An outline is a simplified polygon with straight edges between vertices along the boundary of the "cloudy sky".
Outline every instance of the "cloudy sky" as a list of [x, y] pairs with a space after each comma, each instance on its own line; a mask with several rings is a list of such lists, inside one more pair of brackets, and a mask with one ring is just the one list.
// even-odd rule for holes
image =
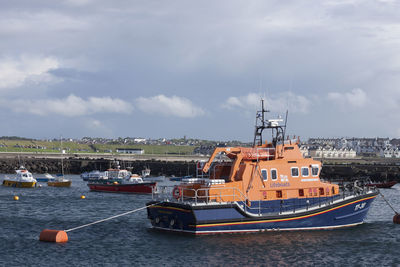
[[0, 136], [11, 135], [37, 138], [70, 137], [122, 137], [171, 138], [184, 136], [203, 139], [251, 141], [253, 137], [255, 114], [261, 97], [265, 98], [272, 116], [283, 115], [289, 109], [288, 133], [303, 137], [400, 137], [400, 2], [387, 0], [285, 1], [262, 0], [246, 1], [227, 0], [209, 1], [60, 0], [28, 0], [10, 1], [0, 0]]

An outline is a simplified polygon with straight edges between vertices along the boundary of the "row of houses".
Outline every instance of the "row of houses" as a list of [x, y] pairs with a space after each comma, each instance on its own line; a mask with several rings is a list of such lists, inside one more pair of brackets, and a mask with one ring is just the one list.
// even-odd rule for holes
[[300, 151], [301, 151], [304, 157], [328, 158], [355, 158], [357, 155], [355, 150], [345, 148], [341, 149], [331, 148], [321, 148], [323, 147], [311, 148], [304, 145], [300, 147]]

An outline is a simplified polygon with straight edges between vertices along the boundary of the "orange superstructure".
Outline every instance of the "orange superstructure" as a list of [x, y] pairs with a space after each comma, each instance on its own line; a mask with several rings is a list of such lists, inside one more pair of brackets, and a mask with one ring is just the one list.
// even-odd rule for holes
[[[267, 200], [275, 200], [297, 198], [304, 198], [326, 196], [331, 196], [339, 194], [339, 185], [321, 181], [319, 176], [321, 168], [321, 162], [308, 158], [304, 158], [299, 149], [298, 140], [290, 141], [289, 140], [274, 147], [269, 143], [252, 148], [244, 147], [234, 147], [216, 148], [209, 160], [202, 166], [203, 177], [206, 176], [210, 179], [209, 183], [204, 183], [204, 180], [195, 181], [182, 186], [184, 194], [190, 196], [191, 189], [204, 188], [204, 195], [208, 197], [210, 201], [214, 200], [223, 202], [234, 201], [244, 197], [250, 201]], [[223, 161], [219, 162], [213, 162], [215, 157], [220, 154], [224, 154], [233, 161], [229, 163]], [[224, 182], [213, 183], [213, 180]], [[241, 192], [234, 195], [233, 191], [237, 192]]]

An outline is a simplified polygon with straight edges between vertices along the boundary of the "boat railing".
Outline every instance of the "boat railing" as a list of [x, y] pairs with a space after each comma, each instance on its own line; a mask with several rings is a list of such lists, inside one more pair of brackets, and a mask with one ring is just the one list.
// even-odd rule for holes
[[201, 188], [187, 188], [183, 186], [157, 186], [156, 190], [153, 194], [153, 200], [185, 203], [199, 205], [237, 204], [243, 211], [255, 216], [260, 216], [267, 214], [295, 213], [296, 211], [314, 209], [332, 204], [336, 201], [342, 200], [377, 191], [376, 188], [367, 186], [359, 187], [350, 187], [340, 188], [339, 192], [332, 192], [328, 193], [325, 189], [322, 192], [321, 187], [310, 187], [302, 188], [304, 195], [300, 197], [286, 198], [274, 198], [272, 203], [270, 196], [278, 191], [285, 191], [285, 195], [295, 195], [299, 192], [299, 188], [279, 190], [273, 189], [262, 190], [259, 200], [254, 201], [250, 201], [242, 191], [234, 187], [211, 187], [212, 191], [209, 187]]

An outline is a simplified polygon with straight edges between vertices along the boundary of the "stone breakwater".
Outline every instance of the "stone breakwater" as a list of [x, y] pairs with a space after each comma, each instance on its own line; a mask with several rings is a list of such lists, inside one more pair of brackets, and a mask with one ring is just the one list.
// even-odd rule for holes
[[[79, 174], [86, 171], [99, 170], [103, 171], [110, 168], [116, 167], [117, 163], [123, 169], [130, 169], [134, 173], [140, 174], [143, 169], [150, 168], [152, 176], [162, 175], [171, 176], [177, 176], [196, 175], [196, 160], [206, 158], [188, 158], [190, 157], [170, 158], [161, 156], [149, 157], [137, 157], [103, 158], [68, 156], [63, 160], [65, 174]], [[368, 177], [376, 181], [391, 180], [400, 181], [400, 161], [395, 161], [391, 160], [369, 161], [364, 160], [360, 161], [342, 161], [323, 160], [323, 166], [321, 174], [321, 178], [335, 181], [342, 180], [346, 181]], [[13, 173], [21, 164], [33, 173], [50, 173], [55, 174], [61, 172], [61, 162], [60, 155], [55, 156], [33, 155], [10, 155], [0, 154], [0, 173]]]
[[320, 175], [323, 179], [336, 181], [341, 180], [347, 181], [355, 179], [362, 179], [368, 177], [374, 181], [396, 181], [400, 182], [400, 166], [395, 164], [379, 163], [367, 164], [369, 163], [360, 164], [354, 163], [350, 164], [336, 163], [327, 163], [329, 164], [324, 164]]
[[[194, 161], [189, 162], [181, 161], [144, 160], [126, 160], [122, 161], [118, 160], [98, 159], [67, 158], [63, 160], [64, 172], [66, 174], [80, 174], [87, 171], [98, 170], [104, 171], [110, 168], [114, 168], [119, 165], [121, 169], [128, 169], [135, 173], [141, 174], [141, 171], [146, 168], [150, 169], [153, 176], [163, 175], [170, 176], [179, 176], [194, 175], [196, 165]], [[11, 158], [1, 159], [0, 157], [0, 173], [14, 173], [17, 168], [21, 165], [25, 166], [31, 173], [53, 173], [51, 174], [61, 173], [62, 168], [60, 159], [44, 158]]]

